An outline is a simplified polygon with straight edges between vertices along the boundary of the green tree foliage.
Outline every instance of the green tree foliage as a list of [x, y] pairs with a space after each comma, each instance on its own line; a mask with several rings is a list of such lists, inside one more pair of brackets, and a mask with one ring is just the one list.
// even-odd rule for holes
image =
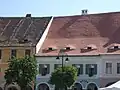
[[31, 86], [31, 82], [34, 81], [35, 78], [37, 73], [37, 66], [36, 62], [35, 57], [31, 57], [27, 56], [26, 57], [17, 59], [18, 58], [12, 58], [9, 62], [9, 66], [7, 70], [5, 72], [5, 77], [4, 75], [6, 82], [6, 84], [15, 83], [16, 83], [23, 89], [21, 90], [25, 90], [30, 84]]
[[54, 85], [58, 88], [62, 89], [68, 87], [70, 87], [75, 81], [77, 77], [77, 69], [75, 67], [71, 66], [65, 66], [64, 65], [63, 70], [62, 72], [62, 67], [56, 69], [51, 75], [49, 83], [50, 83]]

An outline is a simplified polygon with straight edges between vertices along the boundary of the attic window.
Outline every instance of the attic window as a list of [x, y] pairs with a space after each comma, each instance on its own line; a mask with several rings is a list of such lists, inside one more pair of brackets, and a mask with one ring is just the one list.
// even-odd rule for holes
[[89, 48], [89, 50], [93, 48], [91, 47], [87, 47], [88, 50]]
[[57, 50], [57, 47], [54, 46], [50, 46], [48, 47], [44, 50], [51, 51]]
[[93, 49], [97, 49], [96, 45], [92, 44], [87, 45], [87, 48], [85, 48], [89, 50]]
[[71, 45], [67, 45], [64, 49], [65, 50], [74, 50], [75, 48], [75, 47]]
[[51, 47], [49, 47], [48, 50], [53, 50], [53, 48]]
[[119, 47], [118, 46], [114, 46], [114, 49], [118, 49]]
[[21, 39], [17, 41], [20, 43], [26, 43], [31, 42], [27, 39]]
[[28, 39], [24, 39], [24, 42], [28, 42]]
[[70, 50], [71, 48], [70, 47], [66, 47], [66, 50]]
[[116, 49], [114, 50], [119, 49], [120, 49], [120, 44], [115, 44], [111, 45], [108, 49]]

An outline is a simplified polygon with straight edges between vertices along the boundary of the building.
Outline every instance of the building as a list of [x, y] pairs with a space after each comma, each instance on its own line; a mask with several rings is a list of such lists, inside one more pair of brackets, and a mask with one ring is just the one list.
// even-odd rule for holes
[[[87, 14], [87, 10], [82, 10], [82, 15], [68, 16], [54, 17], [48, 30], [48, 32], [45, 39], [40, 48], [40, 49], [36, 55], [36, 58], [38, 63], [38, 67], [39, 73], [36, 77], [36, 81], [37, 85], [36, 86], [36, 90], [40, 88], [43, 90], [54, 90], [55, 86], [48, 83], [50, 75], [59, 64], [61, 64], [61, 61], [57, 61], [56, 58], [58, 55], [61, 49], [65, 51], [63, 52], [68, 54], [65, 56], [69, 58], [68, 64], [64, 62], [64, 64], [77, 66], [78, 69], [79, 67], [78, 73], [78, 77], [76, 81], [73, 86], [75, 86], [83, 89], [98, 90], [98, 88], [106, 86], [109, 84], [113, 83], [120, 79], [120, 34], [119, 36], [120, 30], [120, 12], [101, 13], [99, 14]], [[81, 89], [76, 89], [79, 90]]]
[[[37, 51], [39, 45], [40, 39], [41, 39], [43, 34], [44, 34], [44, 32], [48, 25], [51, 18], [52, 17], [32, 17], [31, 14], [27, 14], [26, 17], [0, 17], [0, 70], [1, 74], [4, 73], [4, 72], [8, 65], [7, 62], [12, 57], [14, 56], [18, 58], [24, 57], [26, 55], [34, 55]], [[3, 77], [2, 77], [4, 74], [0, 77], [0, 84], [1, 84], [3, 80], [4, 83]]]

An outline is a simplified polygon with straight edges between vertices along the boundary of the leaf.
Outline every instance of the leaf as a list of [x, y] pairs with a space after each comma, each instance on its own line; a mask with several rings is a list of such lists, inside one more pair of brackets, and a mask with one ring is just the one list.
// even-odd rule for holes
[[70, 87], [75, 81], [77, 77], [77, 69], [75, 67], [71, 66], [64, 66], [63, 68], [64, 72], [62, 72], [62, 68], [61, 67], [56, 69], [54, 72], [52, 72], [49, 82], [50, 83], [56, 86], [58, 87], [56, 88], [61, 88], [61, 89], [66, 87]]
[[34, 57], [29, 57], [27, 56], [23, 58], [15, 58], [15, 57], [10, 60], [9, 63], [8, 69], [5, 71], [5, 76], [4, 76], [7, 83], [12, 83], [13, 82], [17, 83], [20, 87], [24, 87], [23, 88], [28, 86], [35, 78], [37, 73], [37, 66], [36, 61]]

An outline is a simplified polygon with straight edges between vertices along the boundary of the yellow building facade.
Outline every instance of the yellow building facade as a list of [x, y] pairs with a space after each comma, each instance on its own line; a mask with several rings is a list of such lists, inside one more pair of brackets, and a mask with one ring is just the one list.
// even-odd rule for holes
[[52, 17], [32, 17], [31, 14], [27, 14], [26, 17], [0, 17], [0, 72], [4, 73], [5, 70], [8, 66], [8, 59], [9, 61], [11, 57], [14, 56], [18, 58], [24, 57], [26, 54], [29, 55], [34, 55], [36, 52], [36, 46], [40, 40], [42, 36], [48, 25], [51, 18]]
[[16, 56], [17, 58], [21, 58], [27, 55], [34, 55], [35, 53], [35, 47], [1, 47], [0, 50], [0, 71], [3, 73], [8, 66], [7, 61], [8, 63], [8, 59], [9, 61], [12, 56]]

